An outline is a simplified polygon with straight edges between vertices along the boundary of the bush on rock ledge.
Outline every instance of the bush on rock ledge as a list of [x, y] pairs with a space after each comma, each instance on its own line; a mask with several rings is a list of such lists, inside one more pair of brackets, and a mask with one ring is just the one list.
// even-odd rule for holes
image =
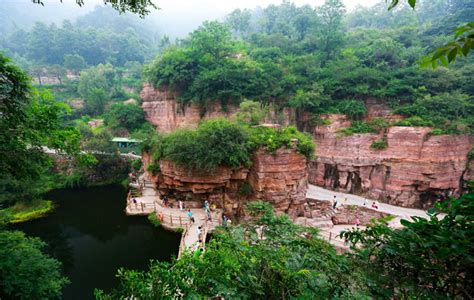
[[250, 157], [252, 152], [260, 148], [273, 152], [282, 147], [290, 148], [294, 146], [297, 152], [305, 156], [309, 159], [314, 155], [315, 146], [310, 136], [302, 133], [293, 127], [279, 129], [263, 127], [250, 127], [233, 123], [225, 119], [214, 119], [201, 123], [196, 130], [184, 129], [178, 130], [170, 134], [150, 139], [150, 145], [146, 145], [152, 155], [154, 161], [165, 159], [187, 168], [211, 171], [220, 166], [235, 168], [242, 166], [249, 167], [251, 163]]

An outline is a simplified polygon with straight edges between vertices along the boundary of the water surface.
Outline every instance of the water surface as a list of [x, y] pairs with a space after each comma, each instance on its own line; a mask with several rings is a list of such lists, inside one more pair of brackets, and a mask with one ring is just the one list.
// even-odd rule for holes
[[51, 192], [45, 198], [54, 200], [57, 208], [47, 217], [17, 225], [13, 228], [24, 231], [28, 235], [39, 237], [48, 244], [46, 251], [51, 255], [61, 261], [63, 265], [64, 273], [72, 282], [63, 289], [63, 299], [93, 299], [93, 288], [108, 290], [117, 286], [118, 281], [115, 276], [118, 268], [123, 267], [131, 269], [144, 270], [148, 268], [150, 259], [167, 260], [178, 253], [180, 235], [158, 228], [154, 228], [148, 221], [146, 217], [129, 217], [125, 215], [124, 208], [127, 190], [118, 185], [75, 190], [65, 189]]

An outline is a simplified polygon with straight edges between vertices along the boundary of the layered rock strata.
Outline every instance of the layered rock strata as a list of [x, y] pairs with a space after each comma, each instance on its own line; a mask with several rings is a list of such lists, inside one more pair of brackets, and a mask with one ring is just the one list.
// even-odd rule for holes
[[[252, 157], [253, 164], [249, 169], [245, 168], [233, 169], [221, 167], [212, 172], [200, 171], [192, 171], [168, 161], [159, 160], [160, 172], [156, 175], [151, 177], [160, 193], [165, 194], [173, 201], [183, 200], [186, 207], [202, 207], [202, 203], [206, 200], [223, 209], [228, 215], [239, 216], [244, 216], [244, 206], [248, 200], [260, 199], [271, 203], [277, 212], [287, 213], [294, 217], [302, 212], [302, 207], [305, 202], [307, 185], [307, 161], [305, 157], [299, 154], [293, 149], [280, 149], [273, 153], [269, 153], [263, 150], [256, 151]], [[145, 171], [151, 160], [149, 155], [144, 155]]]
[[[175, 93], [170, 92], [167, 88], [157, 89], [149, 84], [145, 84], [142, 89], [140, 95], [143, 101], [142, 105], [145, 115], [146, 120], [157, 127], [157, 131], [163, 133], [168, 133], [180, 128], [196, 128], [201, 120], [216, 118], [233, 118], [239, 107], [237, 104], [229, 104], [224, 107], [219, 101], [213, 101], [208, 103], [206, 107], [200, 107], [192, 102], [184, 105], [179, 102]], [[270, 111], [264, 123], [278, 123], [285, 126], [295, 122], [294, 112], [290, 108], [285, 108], [280, 112]]]
[[[468, 177], [472, 176], [467, 171], [468, 160], [467, 155], [473, 144], [473, 137], [465, 135], [442, 135], [430, 136], [431, 128], [423, 127], [390, 127], [384, 134], [356, 134], [349, 136], [341, 136], [337, 129], [350, 126], [350, 122], [344, 115], [327, 115], [323, 117], [330, 120], [332, 124], [325, 126], [315, 126], [313, 134], [317, 146], [316, 155], [316, 160], [310, 163], [309, 172], [309, 182], [324, 187], [368, 196], [390, 204], [402, 206], [423, 208], [431, 206], [434, 201], [445, 199], [451, 196], [459, 196], [462, 189], [463, 176]], [[371, 143], [382, 138], [386, 139], [388, 145], [387, 149], [377, 150], [371, 148]]]

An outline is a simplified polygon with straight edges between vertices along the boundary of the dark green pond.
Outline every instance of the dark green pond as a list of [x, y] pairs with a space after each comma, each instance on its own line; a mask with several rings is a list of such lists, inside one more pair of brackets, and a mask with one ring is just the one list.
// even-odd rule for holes
[[47, 217], [17, 225], [14, 229], [23, 230], [27, 235], [39, 237], [49, 244], [46, 250], [49, 254], [61, 261], [63, 265], [64, 272], [71, 282], [63, 291], [63, 299], [93, 299], [93, 288], [109, 290], [117, 286], [118, 281], [115, 275], [120, 267], [139, 270], [147, 270], [150, 259], [161, 260], [170, 260], [172, 255], [177, 255], [181, 235], [158, 228], [154, 228], [148, 221], [146, 217], [127, 217], [124, 212], [124, 207], [127, 191], [120, 185], [109, 186], [76, 190], [56, 190], [44, 197], [54, 200], [56, 204], [56, 210]]

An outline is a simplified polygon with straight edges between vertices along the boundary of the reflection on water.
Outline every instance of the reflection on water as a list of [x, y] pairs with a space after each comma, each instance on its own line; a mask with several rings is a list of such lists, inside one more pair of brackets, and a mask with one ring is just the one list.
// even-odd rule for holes
[[109, 186], [83, 189], [79, 190], [57, 190], [48, 194], [46, 198], [54, 200], [56, 205], [55, 211], [48, 217], [17, 225], [13, 228], [24, 231], [27, 235], [36, 236], [48, 243], [47, 252], [62, 262], [65, 275], [70, 279], [71, 283], [64, 288], [63, 299], [93, 299], [93, 288], [109, 290], [119, 284], [115, 275], [119, 267], [142, 270], [147, 269], [150, 259], [163, 260], [169, 260], [172, 255], [177, 255], [179, 245], [180, 235], [152, 227], [145, 217], [127, 217], [124, 212], [126, 190], [119, 186]]

